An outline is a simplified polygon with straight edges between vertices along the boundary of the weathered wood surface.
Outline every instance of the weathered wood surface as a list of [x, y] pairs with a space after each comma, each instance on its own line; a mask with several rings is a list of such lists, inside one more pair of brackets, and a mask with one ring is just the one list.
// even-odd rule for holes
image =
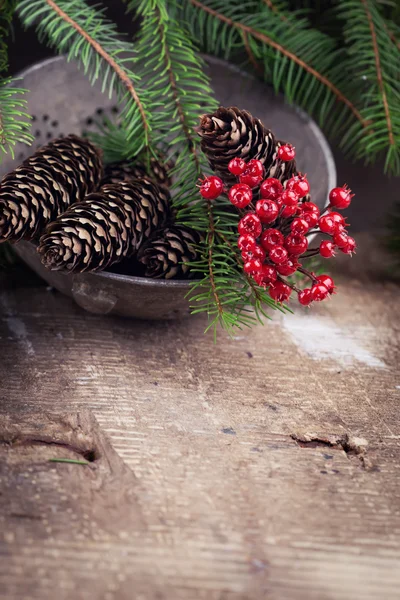
[[[392, 284], [366, 283], [350, 279], [331, 302], [283, 319], [277, 315], [272, 322], [230, 340], [222, 334], [217, 345], [202, 333], [205, 324], [199, 317], [177, 323], [136, 322], [90, 315], [73, 305], [71, 301], [42, 287], [1, 291], [0, 438], [0, 597], [4, 600], [201, 600], [388, 600], [400, 598], [400, 457], [399, 288]], [[91, 459], [89, 466], [48, 462], [56, 457]]]

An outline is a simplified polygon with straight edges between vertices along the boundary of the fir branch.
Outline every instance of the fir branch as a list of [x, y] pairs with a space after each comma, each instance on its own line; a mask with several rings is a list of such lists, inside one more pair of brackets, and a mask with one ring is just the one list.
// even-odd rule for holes
[[155, 115], [156, 126], [162, 137], [168, 139], [171, 157], [181, 164], [189, 160], [194, 166], [193, 175], [195, 179], [201, 174], [201, 168], [199, 154], [199, 140], [194, 130], [200, 113], [215, 109], [216, 105], [208, 78], [204, 72], [204, 64], [201, 58], [197, 55], [196, 50], [187, 32], [168, 11], [169, 6], [166, 0], [156, 0], [145, 2], [131, 0], [128, 4], [128, 9], [135, 9], [142, 18], [142, 25], [137, 41], [137, 69], [143, 79], [151, 86], [153, 94], [157, 99]]
[[98, 53], [116, 74], [129, 93], [138, 108], [142, 122], [146, 138], [146, 146], [148, 143], [148, 138], [149, 126], [143, 105], [133, 84], [131, 79], [127, 73], [118, 63], [110, 53], [106, 51], [104, 47], [97, 41], [74, 20], [53, 0], [45, 0], [48, 4], [62, 20], [69, 24], [81, 36], [92, 46], [96, 53]]
[[379, 88], [382, 96], [382, 100], [384, 107], [385, 116], [387, 124], [389, 141], [390, 145], [395, 145], [393, 134], [392, 122], [388, 102], [388, 100], [383, 79], [380, 52], [378, 45], [374, 22], [372, 16], [367, 0], [361, 0], [366, 12], [371, 35], [371, 39], [375, 58], [376, 72]]
[[12, 158], [14, 158], [14, 148], [17, 143], [24, 143], [28, 145], [33, 141], [33, 137], [30, 133], [31, 121], [31, 117], [26, 111], [26, 101], [22, 96], [28, 91], [24, 89], [18, 88], [12, 86], [13, 80], [10, 78], [0, 81], [0, 163], [4, 154], [10, 153]]
[[210, 284], [215, 301], [218, 313], [218, 319], [220, 320], [223, 314], [223, 310], [221, 302], [216, 287], [215, 279], [214, 274], [214, 262], [213, 249], [215, 238], [215, 226], [213, 214], [212, 209], [212, 204], [209, 200], [207, 203], [207, 211], [208, 215], [209, 229], [207, 238], [208, 254], [208, 270], [209, 274]]
[[172, 66], [171, 53], [174, 50], [168, 46], [166, 26], [164, 21], [161, 18], [161, 12], [158, 8], [157, 10], [159, 17], [160, 37], [162, 45], [165, 67], [168, 74], [173, 99], [185, 138], [186, 138], [188, 150], [192, 153], [196, 168], [199, 174], [201, 173], [200, 160], [199, 162], [197, 144], [195, 143], [194, 136], [189, 124], [188, 114], [185, 110], [184, 104], [182, 100], [178, 83], [178, 76], [174, 71]]
[[288, 58], [314, 77], [333, 93], [339, 102], [343, 103], [353, 114], [358, 121], [366, 128], [368, 122], [364, 119], [355, 105], [329, 78], [318, 71], [299, 56], [283, 45], [264, 33], [240, 21], [232, 19], [225, 14], [214, 9], [200, 0], [188, 0], [192, 5], [205, 12], [232, 28], [245, 33], [275, 49], [284, 56]]
[[[29, 132], [31, 123], [30, 118], [26, 111], [26, 100], [22, 97], [27, 90], [14, 86], [15, 80], [8, 78], [0, 80], [0, 164], [4, 155], [10, 153], [12, 158], [14, 158], [14, 148], [17, 143], [24, 143], [28, 145], [32, 142], [33, 138]], [[5, 72], [8, 68], [7, 45], [6, 41], [15, 7], [15, 0], [4, 0], [1, 5], [0, 10], [0, 73]]]
[[25, 27], [36, 25], [40, 40], [47, 40], [48, 44], [60, 53], [68, 52], [68, 60], [75, 59], [82, 65], [92, 84], [101, 79], [103, 92], [107, 89], [110, 96], [115, 93], [123, 107], [120, 116], [126, 136], [135, 154], [145, 149], [147, 155], [154, 152], [154, 142], [152, 138], [152, 100], [149, 93], [142, 85], [139, 77], [131, 69], [135, 52], [131, 44], [122, 40], [114, 24], [103, 18], [104, 9], [88, 6], [84, 0], [20, 0], [18, 4], [19, 13]]
[[[348, 154], [372, 163], [383, 151], [387, 153], [386, 170], [400, 174], [399, 128], [400, 124], [399, 105], [399, 81], [396, 69], [399, 62], [398, 48], [390, 31], [374, 0], [338, 0], [340, 20], [336, 19], [335, 32], [340, 28], [340, 35], [328, 35], [313, 28], [305, 14], [304, 2], [299, 10], [289, 10], [290, 6], [276, 11], [277, 4], [272, 0], [272, 5], [264, 0], [248, 0], [244, 6], [242, 0], [189, 0], [181, 7], [181, 13], [205, 51], [219, 55], [233, 61], [241, 60], [245, 52], [259, 73], [263, 67], [263, 78], [274, 86], [276, 92], [283, 91], [288, 101], [299, 105], [316, 118], [327, 133], [340, 140], [343, 150]], [[375, 51], [366, 10], [367, 5], [376, 38]], [[397, 32], [397, 25], [393, 23], [391, 29]], [[288, 20], [283, 23], [282, 14]], [[379, 55], [379, 69], [376, 59]]]
[[[369, 119], [372, 123], [363, 136], [362, 143], [358, 144], [357, 155], [369, 162], [386, 151], [385, 170], [400, 175], [400, 81], [398, 75], [398, 67], [400, 60], [399, 50], [391, 38], [384, 18], [374, 0], [339, 0], [337, 13], [343, 24], [343, 32], [348, 56], [343, 66], [349, 77], [359, 81], [361, 112], [365, 119]], [[345, 148], [354, 143], [354, 131], [351, 129], [341, 142]]]

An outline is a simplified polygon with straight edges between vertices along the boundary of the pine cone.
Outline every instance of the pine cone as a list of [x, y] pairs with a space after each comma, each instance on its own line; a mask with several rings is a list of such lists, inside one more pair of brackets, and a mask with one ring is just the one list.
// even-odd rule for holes
[[[145, 166], [141, 162], [126, 160], [114, 163], [105, 166], [104, 176], [102, 181], [102, 185], [117, 183], [123, 181], [128, 181], [139, 178], [147, 177]], [[168, 171], [171, 167], [170, 163], [166, 165], [153, 157], [150, 160], [150, 164], [153, 176], [151, 178], [159, 184], [170, 186], [171, 182]]]
[[101, 270], [135, 253], [142, 244], [159, 228], [164, 226], [170, 215], [170, 198], [168, 190], [144, 178], [133, 181], [103, 186], [100, 190], [87, 196], [85, 200], [71, 207], [55, 221], [49, 224], [40, 240], [38, 251], [41, 255], [43, 264], [50, 269], [55, 270], [66, 269], [72, 272], [94, 271]]
[[63, 138], [59, 138], [39, 150], [29, 158], [24, 161], [22, 165], [4, 177], [0, 183], [0, 241], [8, 240], [14, 242], [24, 239], [32, 239], [42, 231], [46, 225], [67, 209], [70, 205], [83, 199], [85, 195], [98, 188], [103, 172], [100, 153], [90, 142], [73, 135]]
[[138, 261], [146, 266], [145, 277], [172, 279], [170, 278], [183, 279], [190, 276], [188, 263], [196, 259], [197, 253], [195, 246], [199, 244], [201, 240], [200, 234], [196, 231], [181, 225], [174, 225], [165, 229], [142, 246], [138, 255]]
[[197, 131], [201, 138], [201, 147], [208, 160], [213, 171], [223, 179], [226, 184], [234, 184], [237, 178], [228, 171], [228, 164], [232, 158], [239, 157], [247, 161], [251, 159], [258, 159], [263, 163], [266, 170], [266, 177], [275, 177], [283, 181], [289, 179], [296, 171], [295, 161], [284, 162], [277, 158], [277, 150], [283, 142], [276, 141], [274, 134], [270, 130], [266, 129], [260, 120], [255, 118], [249, 112], [233, 107], [228, 108], [220, 107], [215, 113], [203, 115]]

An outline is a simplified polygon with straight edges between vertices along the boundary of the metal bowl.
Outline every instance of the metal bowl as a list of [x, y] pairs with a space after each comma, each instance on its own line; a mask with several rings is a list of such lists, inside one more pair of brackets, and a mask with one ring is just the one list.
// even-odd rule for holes
[[[249, 111], [272, 129], [279, 139], [288, 140], [296, 146], [299, 170], [308, 174], [313, 194], [313, 200], [322, 208], [326, 203], [328, 192], [336, 183], [336, 171], [332, 154], [324, 136], [314, 121], [302, 111], [286, 104], [281, 96], [276, 96], [266, 85], [224, 61], [206, 56], [209, 73], [215, 93], [221, 105], [229, 106], [236, 105]], [[31, 90], [27, 95], [28, 109], [34, 120], [32, 131], [35, 136], [33, 147], [17, 146], [14, 160], [7, 156], [0, 168], [1, 176], [14, 168], [36, 148], [61, 134], [80, 133], [94, 129], [94, 119], [119, 113], [114, 99], [102, 94], [99, 84], [92, 87], [83, 72], [79, 71], [75, 63], [68, 63], [65, 57], [61, 56], [38, 63], [21, 74], [21, 86]], [[112, 314], [145, 319], [174, 319], [189, 315], [187, 295], [190, 285], [188, 281], [154, 280], [105, 272], [97, 273], [71, 274], [46, 270], [41, 263], [34, 244], [27, 242], [22, 242], [14, 246], [17, 254], [39, 275], [51, 286], [71, 297], [85, 310], [99, 314]]]

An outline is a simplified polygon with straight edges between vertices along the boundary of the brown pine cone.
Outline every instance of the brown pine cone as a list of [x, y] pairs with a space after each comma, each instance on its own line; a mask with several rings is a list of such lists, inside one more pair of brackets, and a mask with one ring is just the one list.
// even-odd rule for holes
[[81, 200], [89, 193], [98, 188], [103, 174], [103, 170], [100, 152], [88, 141], [73, 135], [64, 138], [60, 138], [43, 147], [23, 162], [21, 166], [5, 176], [0, 183], [0, 241], [9, 241], [16, 242], [22, 239], [31, 239], [41, 233], [45, 226], [63, 212], [72, 204]]
[[143, 245], [138, 254], [138, 259], [146, 268], [145, 277], [171, 279], [184, 279], [190, 276], [189, 263], [193, 261], [197, 258], [197, 251], [196, 246], [200, 243], [201, 239], [200, 233], [181, 225], [174, 225], [164, 229]]
[[[126, 160], [106, 165], [104, 171], [104, 176], [102, 181], [102, 185], [116, 183], [144, 177], [148, 177], [146, 171], [144, 164], [133, 159], [134, 160]], [[151, 178], [159, 184], [170, 186], [171, 182], [169, 175], [169, 170], [172, 168], [170, 164], [164, 164], [163, 162], [152, 157], [150, 160], [150, 165], [152, 173], [152, 177]]]
[[53, 270], [65, 269], [72, 272], [95, 271], [102, 270], [126, 257], [133, 255], [140, 247], [157, 229], [164, 227], [170, 216], [170, 198], [168, 190], [143, 177], [134, 181], [103, 186], [99, 191], [88, 195], [84, 201], [75, 204], [53, 222], [49, 224], [40, 240], [38, 251], [45, 266]]
[[203, 115], [197, 131], [201, 138], [201, 147], [208, 160], [213, 171], [223, 179], [225, 183], [232, 184], [236, 182], [236, 177], [229, 172], [228, 165], [232, 158], [239, 157], [247, 161], [251, 159], [259, 159], [263, 164], [266, 171], [266, 177], [276, 177], [283, 182], [291, 177], [296, 171], [295, 161], [284, 162], [277, 158], [277, 149], [284, 142], [278, 142], [272, 132], [264, 127], [261, 121], [255, 118], [249, 113], [236, 107], [220, 107], [215, 113]]

